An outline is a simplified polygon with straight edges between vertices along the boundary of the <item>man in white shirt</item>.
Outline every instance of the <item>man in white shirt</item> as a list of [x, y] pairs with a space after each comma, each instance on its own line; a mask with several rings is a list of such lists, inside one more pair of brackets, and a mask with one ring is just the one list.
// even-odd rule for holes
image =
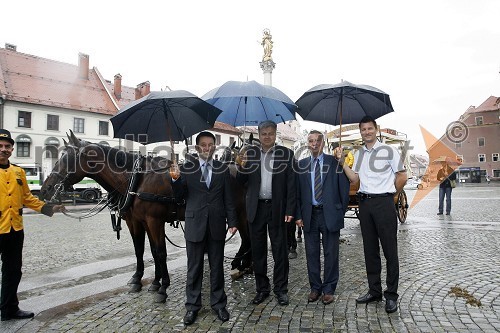
[[361, 182], [358, 194], [360, 223], [363, 241], [365, 260], [369, 290], [365, 295], [359, 297], [355, 302], [363, 304], [382, 300], [380, 245], [379, 240], [382, 247], [387, 264], [387, 273], [386, 282], [387, 288], [383, 293], [386, 300], [385, 310], [388, 314], [397, 311], [399, 271], [399, 264], [397, 244], [397, 214], [394, 202], [394, 195], [402, 190], [407, 180], [407, 175], [399, 153], [396, 149], [377, 140], [377, 123], [371, 116], [366, 116], [360, 121], [359, 126], [364, 145], [355, 155], [353, 170], [344, 161], [344, 156], [341, 147], [337, 148], [334, 153], [338, 160], [343, 163], [343, 170], [351, 182]]

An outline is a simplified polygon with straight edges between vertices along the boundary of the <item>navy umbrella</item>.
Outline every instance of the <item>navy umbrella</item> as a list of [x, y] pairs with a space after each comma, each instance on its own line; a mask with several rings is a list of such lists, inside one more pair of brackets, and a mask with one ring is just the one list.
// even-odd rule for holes
[[354, 123], [358, 123], [364, 116], [368, 115], [376, 119], [386, 114], [394, 111], [388, 94], [377, 88], [366, 85], [356, 85], [346, 81], [336, 84], [324, 84], [316, 86], [305, 92], [296, 102], [299, 108], [297, 111], [303, 119], [313, 121], [334, 125], [338, 125]]
[[114, 116], [110, 119], [113, 126], [115, 138], [122, 138], [135, 141], [144, 144], [167, 141], [181, 141], [201, 131], [212, 128], [216, 119], [222, 111], [187, 91], [181, 90], [167, 91], [153, 92], [129, 104], [120, 110], [118, 114]]
[[265, 120], [271, 120], [277, 123], [295, 119], [295, 111], [297, 107], [290, 98], [278, 89], [274, 87], [260, 84], [255, 81], [248, 81], [244, 82], [236, 81], [229, 81], [221, 86], [210, 91], [201, 97], [202, 99], [222, 110], [222, 114], [216, 120], [234, 126], [255, 126]]

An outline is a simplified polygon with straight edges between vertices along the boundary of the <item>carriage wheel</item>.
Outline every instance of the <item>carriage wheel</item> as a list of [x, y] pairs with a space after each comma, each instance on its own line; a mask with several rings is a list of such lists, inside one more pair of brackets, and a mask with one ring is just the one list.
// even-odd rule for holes
[[400, 223], [404, 223], [406, 221], [408, 208], [409, 207], [406, 194], [404, 190], [403, 190], [399, 193], [397, 202], [396, 207], [398, 215], [398, 220], [399, 218]]

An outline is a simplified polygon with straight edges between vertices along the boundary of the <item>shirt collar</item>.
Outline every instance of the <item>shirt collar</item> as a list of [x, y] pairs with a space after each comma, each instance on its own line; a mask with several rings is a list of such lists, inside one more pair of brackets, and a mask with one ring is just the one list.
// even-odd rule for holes
[[10, 162], [6, 163], [8, 164], [0, 164], [0, 168], [3, 169], [8, 169], [10, 165]]
[[275, 149], [276, 145], [277, 144], [273, 145], [266, 153], [261, 147], [260, 150], [262, 154], [273, 153]]
[[204, 166], [207, 163], [212, 166], [213, 160], [214, 159], [211, 159], [207, 161], [200, 157], [199, 156], [199, 160], [200, 166]]
[[322, 162], [323, 164], [324, 157], [324, 153], [321, 153], [318, 157], [313, 157], [311, 154], [311, 161], [314, 162], [315, 162], [315, 159], [317, 158], [321, 164]]
[[369, 151], [376, 150], [381, 146], [383, 145], [381, 143], [377, 138], [376, 141], [372, 148], [370, 149], [367, 148], [365, 143], [365, 145], [363, 145], [363, 149], [366, 151]]

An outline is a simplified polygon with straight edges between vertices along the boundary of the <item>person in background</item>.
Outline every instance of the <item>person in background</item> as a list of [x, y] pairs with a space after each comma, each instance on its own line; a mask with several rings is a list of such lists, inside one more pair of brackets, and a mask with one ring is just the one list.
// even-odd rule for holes
[[210, 269], [210, 305], [222, 322], [229, 320], [230, 315], [226, 308], [227, 298], [224, 288], [224, 277], [223, 266], [226, 231], [226, 222], [232, 235], [236, 232], [236, 212], [233, 202], [230, 184], [230, 176], [228, 167], [221, 162], [213, 159], [216, 139], [212, 133], [203, 131], [197, 135], [196, 140], [197, 158], [188, 159], [179, 169], [174, 168], [171, 172], [172, 183], [176, 198], [182, 198], [186, 199], [185, 222], [185, 232], [187, 259], [186, 303], [186, 313], [184, 317], [184, 324], [189, 325], [193, 324], [201, 307], [201, 295], [204, 260], [204, 254], [207, 250]]
[[271, 289], [269, 279], [267, 275], [268, 233], [271, 244], [274, 262], [273, 279], [273, 290], [279, 304], [283, 306], [289, 304], [288, 287], [289, 262], [288, 258], [287, 231], [288, 224], [292, 222], [296, 204], [296, 178], [294, 169], [295, 163], [293, 152], [287, 148], [276, 144], [276, 138], [277, 124], [272, 121], [264, 121], [259, 124], [258, 129], [261, 146], [250, 146], [242, 157], [242, 165], [238, 166], [237, 180], [247, 187], [246, 206], [254, 267], [254, 273], [256, 284], [256, 294], [251, 303], [260, 304], [269, 296]]
[[446, 161], [441, 162], [441, 168], [437, 174], [437, 179], [440, 183], [439, 188], [439, 199], [438, 211], [437, 215], [443, 215], [444, 200], [446, 196], [446, 215], [450, 215], [451, 211], [451, 206], [452, 182], [456, 182], [456, 175], [453, 169], [448, 165]]
[[360, 134], [365, 145], [356, 152], [354, 159], [354, 164], [352, 170], [344, 161], [344, 155], [341, 147], [335, 149], [334, 154], [342, 165], [345, 173], [351, 182], [361, 182], [358, 194], [359, 204], [359, 215], [364, 251], [369, 291], [355, 300], [359, 304], [364, 304], [382, 300], [380, 244], [381, 244], [386, 261], [387, 274], [386, 279], [387, 288], [383, 293], [386, 300], [385, 309], [388, 314], [397, 311], [399, 272], [399, 263], [397, 241], [398, 222], [394, 198], [397, 193], [401, 192], [407, 180], [407, 174], [401, 157], [397, 149], [377, 141], [377, 123], [371, 116], [365, 116], [359, 123]]
[[[307, 264], [307, 268], [310, 287], [310, 293], [308, 297], [308, 302], [316, 302], [320, 297], [326, 306], [334, 301], [334, 294], [339, 278], [339, 249], [340, 231], [344, 226], [344, 215], [346, 211], [349, 199], [349, 182], [338, 162], [333, 156], [323, 153], [324, 142], [322, 133], [313, 129], [308, 136], [308, 147], [312, 155], [303, 159], [298, 162], [297, 183], [297, 196], [296, 225], [303, 228]], [[324, 266], [324, 280], [321, 279], [321, 266]], [[323, 250], [323, 265], [321, 265], [321, 243]]]
[[5, 129], [0, 129], [0, 248], [2, 267], [1, 298], [0, 302], [1, 320], [5, 321], [13, 319], [24, 319], [34, 317], [34, 312], [20, 310], [17, 293], [22, 274], [22, 254], [24, 239], [24, 230], [22, 214], [24, 206], [51, 217], [56, 212], [64, 211], [64, 206], [47, 204], [31, 194], [27, 183], [25, 171], [20, 167], [8, 161], [14, 149], [14, 142], [9, 131]]

